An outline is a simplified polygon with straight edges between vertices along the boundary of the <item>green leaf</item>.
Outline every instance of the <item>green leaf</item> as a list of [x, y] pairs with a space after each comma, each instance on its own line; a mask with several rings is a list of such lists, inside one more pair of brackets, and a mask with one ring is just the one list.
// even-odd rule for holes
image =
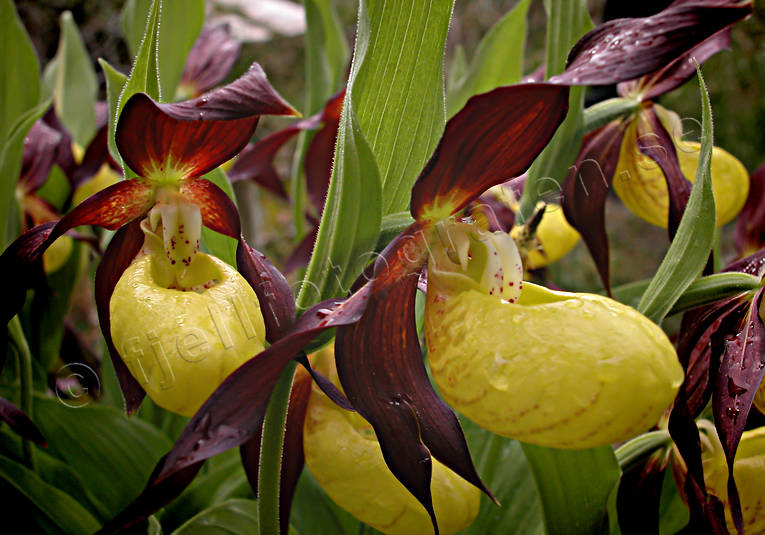
[[702, 130], [700, 156], [694, 183], [683, 215], [676, 234], [663, 260], [645, 292], [637, 309], [657, 324], [665, 317], [692, 282], [702, 272], [711, 251], [716, 225], [716, 209], [712, 190], [711, 171], [711, 158], [713, 143], [713, 123], [708, 93], [701, 73], [697, 65], [702, 104]]
[[[100, 524], [81, 504], [63, 491], [43, 481], [38, 475], [22, 465], [0, 454], [0, 479], [11, 486], [28, 500], [55, 526], [63, 533], [70, 535], [81, 535], [94, 532], [99, 529]], [[20, 522], [26, 524], [25, 520], [16, 519]]]
[[231, 499], [211, 507], [201, 512], [173, 532], [174, 535], [192, 535], [196, 534], [203, 535], [257, 535], [259, 532], [257, 502], [253, 500], [239, 499]]
[[99, 62], [105, 77], [106, 83], [107, 100], [109, 107], [109, 117], [108, 115], [109, 129], [108, 142], [110, 155], [118, 162], [122, 161], [115, 143], [115, 134], [118, 108], [120, 96], [127, 81], [127, 77], [113, 67], [104, 59], [100, 57]]
[[70, 12], [66, 10], [61, 17], [61, 28], [58, 49], [55, 59], [55, 75], [53, 91], [54, 104], [57, 115], [72, 136], [73, 140], [83, 148], [87, 146], [95, 133], [96, 126], [95, 103], [98, 91], [98, 80], [85, 45]]
[[530, 0], [520, 0], [515, 7], [496, 23], [482, 39], [479, 44], [469, 68], [462, 78], [456, 82], [456, 87], [447, 96], [447, 116], [451, 117], [462, 108], [471, 96], [489, 91], [497, 87], [514, 84], [521, 80], [523, 72], [523, 59], [526, 34], [526, 18]]
[[[110, 127], [110, 137], [113, 137], [116, 126], [116, 121], [122, 108], [131, 96], [139, 92], [144, 92], [156, 100], [160, 99], [159, 77], [157, 61], [158, 54], [157, 50], [160, 16], [161, 0], [153, 0], [143, 36], [130, 74], [121, 92], [115, 114], [115, 123], [113, 128]], [[130, 178], [137, 175], [124, 164], [125, 178]]]
[[523, 450], [536, 481], [542, 503], [547, 535], [573, 535], [599, 534], [608, 529], [607, 508], [607, 501], [620, 476], [620, 470], [613, 449], [609, 446], [577, 451], [552, 449], [528, 444], [522, 444]]
[[58, 212], [63, 212], [67, 201], [72, 193], [72, 189], [69, 181], [63, 170], [58, 166], [54, 164], [49, 175], [41, 187], [34, 193], [38, 196], [49, 202]]
[[146, 422], [135, 418], [127, 419], [122, 411], [99, 405], [79, 406], [67, 406], [63, 401], [37, 396], [35, 400], [35, 422], [48, 441], [50, 453], [67, 463], [74, 471], [87, 479], [90, 489], [112, 515], [120, 511], [140, 493], [158, 460], [173, 446], [166, 436]]
[[323, 107], [326, 100], [339, 90], [344, 81], [349, 55], [348, 45], [341, 25], [331, 0], [303, 0], [306, 19], [306, 68], [307, 90], [305, 109], [306, 116], [317, 112]]
[[[188, 54], [202, 27], [204, 19], [204, 0], [171, 0], [161, 2], [160, 20], [157, 43], [160, 87], [163, 100], [171, 100], [180, 80]], [[152, 2], [145, 0], [127, 0], [122, 13], [122, 25], [131, 54], [135, 55], [138, 51]]]
[[334, 503], [319, 485], [307, 469], [302, 472], [295, 492], [290, 519], [298, 532], [303, 534], [322, 533], [337, 535], [355, 535], [360, 532], [359, 527], [361, 523]]
[[364, 134], [377, 161], [383, 192], [382, 215], [408, 209], [411, 188], [436, 146], [445, 126], [443, 73], [444, 47], [452, 9], [452, 0], [371, 0], [360, 3], [357, 39], [349, 83], [349, 91], [360, 129]]
[[[550, 194], [557, 195], [570, 166], [574, 163], [583, 134], [584, 87], [572, 87], [569, 98], [569, 113], [544, 151], [539, 155], [530, 169], [520, 204], [519, 212], [520, 222], [525, 221], [532, 215], [539, 199]], [[569, 51], [579, 38], [593, 27], [587, 9], [586, 0], [551, 0], [548, 13], [546, 55], [546, 78], [563, 72]]]
[[487, 496], [482, 496], [479, 514], [470, 527], [462, 531], [460, 535], [482, 535], [492, 533], [507, 535], [543, 535], [544, 527], [541, 504], [534, 480], [519, 442], [515, 440], [499, 436], [468, 421], [463, 419], [462, 424], [479, 475], [501, 504], [498, 508]]
[[45, 112], [51, 105], [51, 101], [46, 101], [24, 112], [12, 126], [0, 152], [0, 177], [6, 177], [0, 183], [0, 237], [2, 249], [17, 236], [9, 233], [18, 227], [9, 223], [10, 215], [14, 213], [16, 200], [14, 194], [15, 189], [21, 168], [24, 139], [33, 125]]
[[373, 155], [357, 124], [350, 99], [345, 98], [338, 135], [332, 176], [314, 250], [298, 298], [298, 307], [303, 310], [324, 299], [347, 294], [352, 283], [371, 259], [370, 252], [374, 250], [380, 230], [381, 218], [381, 192], [377, 166]]
[[[234, 239], [214, 231], [204, 226], [202, 230], [201, 245], [203, 251], [207, 252], [223, 260], [233, 267], [236, 267], [236, 252], [238, 241]], [[219, 187], [236, 203], [236, 197], [230, 182], [225, 173], [221, 168], [217, 168], [202, 177], [211, 181]]]
[[[0, 88], [0, 148], [6, 143], [12, 127], [23, 114], [38, 103], [40, 70], [37, 56], [27, 33], [18, 16], [12, 0], [0, 0], [0, 72], [4, 73]], [[11, 181], [8, 174], [3, 174], [4, 182], [16, 182], [15, 177]], [[7, 197], [3, 195], [0, 199], [3, 203], [7, 202]]]

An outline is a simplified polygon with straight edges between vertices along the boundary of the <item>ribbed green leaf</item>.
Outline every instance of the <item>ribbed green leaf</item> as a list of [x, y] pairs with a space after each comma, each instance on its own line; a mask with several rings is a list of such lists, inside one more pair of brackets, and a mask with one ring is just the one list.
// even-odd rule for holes
[[493, 503], [486, 496], [482, 496], [481, 506], [477, 518], [461, 535], [481, 535], [493, 533], [507, 535], [543, 535], [544, 529], [541, 504], [534, 480], [519, 442], [496, 435], [466, 420], [462, 420], [463, 428], [479, 475], [501, 504], [499, 507]]
[[106, 86], [107, 100], [109, 108], [109, 115], [108, 119], [109, 125], [109, 134], [108, 139], [109, 151], [114, 160], [120, 162], [121, 158], [117, 149], [114, 136], [116, 127], [117, 113], [120, 96], [127, 81], [127, 77], [113, 67], [104, 59], [100, 57], [99, 64], [103, 71], [106, 82]]
[[[560, 191], [560, 185], [567, 173], [570, 166], [574, 163], [583, 133], [584, 87], [572, 87], [569, 97], [569, 113], [546, 148], [537, 158], [530, 169], [520, 204], [519, 216], [521, 221], [528, 219], [532, 215], [539, 198], [550, 195], [557, 195]], [[546, 56], [546, 74], [548, 78], [563, 71], [568, 52], [578, 39], [593, 27], [587, 8], [587, 0], [550, 0], [548, 12]]]
[[166, 453], [172, 445], [167, 437], [149, 424], [137, 418], [127, 419], [122, 411], [109, 407], [97, 405], [81, 406], [69, 406], [56, 399], [35, 397], [35, 422], [48, 441], [50, 453], [68, 463], [73, 470], [87, 479], [89, 488], [95, 497], [114, 515], [122, 509], [140, 493], [159, 458]]
[[608, 526], [607, 509], [607, 501], [620, 476], [620, 469], [612, 448], [608, 446], [578, 451], [560, 450], [531, 445], [523, 444], [523, 450], [536, 482], [542, 503], [547, 535], [583, 535], [607, 533]]
[[257, 502], [253, 500], [239, 499], [231, 499], [211, 507], [201, 512], [172, 533], [176, 535], [255, 535], [259, 533]]
[[[37, 104], [39, 96], [39, 82], [40, 74], [37, 56], [25, 29], [18, 17], [13, 2], [9, 0], [0, 0], [0, 72], [4, 73], [0, 87], [0, 147], [5, 143], [12, 127], [22, 114]], [[7, 198], [3, 196], [3, 203]]]
[[98, 80], [85, 45], [70, 12], [66, 11], [61, 16], [59, 45], [55, 59], [55, 76], [53, 90], [54, 105], [57, 115], [72, 136], [73, 140], [82, 147], [86, 147], [95, 133], [96, 128], [95, 103], [98, 91]]
[[665, 317], [692, 282], [702, 272], [711, 251], [716, 225], [716, 211], [711, 178], [711, 158], [713, 142], [713, 124], [708, 93], [700, 69], [698, 73], [702, 104], [702, 129], [701, 146], [695, 180], [683, 215], [676, 234], [663, 260], [645, 292], [637, 308], [650, 319], [658, 323]]
[[[11, 486], [33, 504], [40, 513], [63, 533], [70, 535], [84, 535], [95, 532], [100, 526], [99, 522], [77, 501], [63, 491], [43, 481], [38, 475], [22, 465], [0, 454], [0, 479]], [[16, 517], [16, 521], [27, 526], [25, 519]], [[6, 515], [6, 527], [10, 520]]]
[[305, 111], [305, 116], [318, 112], [328, 98], [338, 91], [344, 82], [347, 68], [349, 52], [345, 36], [334, 8], [332, 0], [303, 0], [306, 14], [306, 66], [307, 88]]
[[353, 106], [360, 126], [377, 161], [383, 192], [383, 215], [408, 209], [411, 188], [442, 134], [445, 122], [443, 75], [443, 58], [445, 41], [452, 9], [452, 0], [365, 0], [360, 3], [358, 30], [351, 76]]
[[469, 67], [453, 89], [447, 95], [447, 116], [451, 117], [462, 108], [471, 96], [491, 90], [497, 87], [518, 83], [523, 73], [523, 59], [526, 34], [526, 18], [530, 0], [522, 0], [491, 28], [479, 43]]

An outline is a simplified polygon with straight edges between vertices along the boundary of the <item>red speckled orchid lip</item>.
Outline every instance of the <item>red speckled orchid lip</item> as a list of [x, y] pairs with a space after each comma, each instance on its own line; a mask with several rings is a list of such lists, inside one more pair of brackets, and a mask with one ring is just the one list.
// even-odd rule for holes
[[254, 64], [247, 73], [232, 83], [195, 99], [177, 103], [158, 104], [143, 92], [133, 95], [124, 106], [118, 122], [115, 137], [117, 146], [125, 162], [137, 174], [158, 183], [171, 182], [200, 176], [219, 166], [241, 151], [252, 136], [260, 115], [299, 115], [296, 111], [283, 100], [269, 84], [263, 71], [258, 64]]

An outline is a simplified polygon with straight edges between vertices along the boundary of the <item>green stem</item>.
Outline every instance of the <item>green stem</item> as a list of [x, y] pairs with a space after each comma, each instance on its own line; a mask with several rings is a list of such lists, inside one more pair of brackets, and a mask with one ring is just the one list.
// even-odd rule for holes
[[276, 534], [280, 532], [279, 525], [279, 492], [284, 433], [292, 381], [297, 364], [293, 359], [284, 369], [271, 394], [264, 419], [261, 447], [261, 452], [258, 482], [258, 497], [259, 533], [266, 534]]
[[635, 112], [640, 106], [640, 101], [628, 98], [616, 97], [595, 104], [589, 107], [584, 110], [584, 116], [583, 129], [585, 133], [596, 129], [618, 118]]
[[[32, 356], [20, 322], [17, 315], [8, 324], [9, 333], [16, 347], [16, 351], [19, 358], [20, 382], [20, 409], [31, 419], [33, 419], [33, 387]], [[22, 438], [23, 455], [25, 463], [31, 470], [36, 471], [33, 446], [31, 441]]]

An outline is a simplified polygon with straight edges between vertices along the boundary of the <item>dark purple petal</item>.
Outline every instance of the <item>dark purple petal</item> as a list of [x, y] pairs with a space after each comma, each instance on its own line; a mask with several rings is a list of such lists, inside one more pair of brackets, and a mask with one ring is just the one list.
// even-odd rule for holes
[[[292, 500], [304, 463], [303, 436], [303, 425], [311, 389], [311, 376], [300, 368], [295, 375], [290, 393], [289, 403], [285, 427], [282, 466], [280, 475], [279, 496], [279, 508], [280, 530], [281, 535], [287, 535], [289, 528], [289, 518]], [[245, 473], [252, 489], [257, 497], [261, 436], [260, 432], [240, 447], [240, 454]]]
[[589, 134], [584, 138], [577, 160], [570, 170], [562, 185], [563, 191], [562, 204], [567, 221], [580, 233], [594, 261], [602, 282], [609, 294], [611, 290], [610, 281], [609, 250], [608, 239], [605, 228], [605, 203], [617, 165], [626, 125], [617, 121], [608, 124], [600, 129]]
[[661, 449], [635, 465], [624, 470], [620, 479], [617, 493], [616, 504], [619, 525], [622, 535], [646, 535], [659, 533], [659, 514], [661, 493], [666, 467], [666, 453]]
[[664, 174], [667, 185], [669, 198], [668, 229], [670, 240], [673, 239], [685, 209], [691, 190], [691, 183], [684, 175], [680, 167], [674, 143], [670, 134], [659, 119], [653, 107], [649, 107], [642, 111], [637, 122], [636, 133], [637, 137], [636, 142], [640, 151], [658, 164]]
[[292, 327], [295, 320], [296, 311], [294, 296], [288, 282], [283, 275], [268, 259], [265, 255], [252, 248], [240, 236], [237, 248], [237, 266], [240, 273], [249, 283], [258, 297], [266, 328], [266, 338], [268, 342], [273, 343]]
[[13, 431], [26, 440], [29, 440], [42, 447], [46, 447], [46, 440], [35, 424], [31, 421], [27, 415], [12, 403], [4, 398], [0, 397], [0, 421], [5, 422]]
[[344, 97], [346, 89], [342, 89], [327, 102], [321, 114], [322, 127], [313, 137], [307, 149], [304, 162], [304, 168], [308, 195], [319, 214], [323, 211], [324, 204], [330, 180], [334, 159], [335, 147]]
[[231, 70], [239, 55], [241, 43], [231, 37], [231, 32], [227, 23], [214, 26], [207, 26], [203, 28], [189, 53], [179, 85], [183, 88], [193, 89], [193, 96], [197, 96], [213, 88], [223, 81]]
[[31, 193], [40, 188], [47, 178], [56, 159], [58, 145], [62, 138], [61, 134], [41, 120], [37, 120], [28, 133], [24, 141], [23, 154], [19, 182], [26, 193]]
[[308, 266], [318, 233], [318, 225], [315, 225], [311, 231], [307, 233], [296, 247], [284, 262], [284, 274], [288, 275], [301, 267]]
[[246, 74], [230, 84], [196, 99], [177, 103], [159, 104], [143, 93], [134, 94], [124, 106], [119, 119], [115, 136], [118, 149], [129, 167], [139, 175], [144, 177], [173, 170], [186, 178], [201, 176], [225, 162], [241, 151], [252, 136], [260, 115], [294, 115], [298, 114], [271, 87], [262, 70], [256, 63]]
[[565, 72], [552, 78], [550, 82], [573, 85], [607, 85], [629, 80], [654, 72], [687, 53], [713, 35], [750, 15], [752, 11], [752, 2], [736, 0], [678, 0], [659, 13], [650, 17], [611, 20], [601, 25], [584, 35], [570, 51]]
[[696, 76], [696, 68], [694, 60], [700, 65], [713, 55], [722, 50], [730, 49], [730, 29], [726, 29], [711, 37], [671, 63], [655, 72], [636, 80], [620, 83], [617, 88], [619, 95], [623, 96], [633, 92], [639, 92], [642, 100], [650, 100], [669, 92], [681, 85], [691, 78]]
[[487, 221], [489, 230], [496, 231], [510, 232], [515, 222], [515, 214], [505, 202], [490, 194], [484, 194], [468, 206], [468, 213], [473, 214], [480, 212]]
[[743, 533], [743, 521], [739, 497], [733, 477], [734, 457], [750, 411], [754, 397], [765, 375], [765, 326], [759, 312], [764, 290], [760, 290], [750, 302], [746, 315], [734, 331], [726, 331], [725, 346], [715, 384], [713, 404], [716, 425], [729, 467], [728, 493], [733, 519], [739, 533]]
[[475, 471], [459, 422], [451, 410], [433, 389], [424, 366], [415, 324], [414, 301], [420, 270], [426, 256], [426, 247], [422, 237], [422, 227], [416, 222], [392, 242], [377, 260], [370, 299], [362, 318], [355, 324], [339, 328], [336, 335], [335, 352], [338, 375], [344, 391], [353, 407], [373, 426], [385, 460], [390, 470], [427, 510], [437, 531], [430, 489], [432, 465], [431, 454], [462, 477], [491, 496]]
[[73, 141], [69, 133], [57, 117], [53, 106], [52, 105], [43, 117], [43, 121], [62, 135], [56, 150], [56, 159], [55, 163], [61, 168], [68, 177], [71, 177], [77, 165], [74, 159], [72, 148]]
[[140, 220], [136, 220], [119, 229], [110, 242], [96, 271], [94, 290], [99, 322], [124, 399], [126, 412], [130, 414], [137, 410], [145, 396], [145, 391], [129, 371], [114, 345], [111, 335], [109, 304], [115, 286], [124, 272], [142, 248], [144, 241], [144, 235], [140, 228]]
[[547, 144], [567, 113], [568, 107], [568, 89], [550, 84], [521, 84], [502, 88], [470, 98], [462, 110], [449, 120], [437, 148], [415, 183], [412, 193], [410, 211], [416, 220], [434, 220], [443, 219], [459, 210], [490, 187], [524, 172]]
[[734, 243], [739, 255], [744, 255], [765, 247], [765, 164], [754, 172], [751, 176], [749, 194], [746, 202], [739, 215], [736, 225], [734, 237]]
[[57, 223], [49, 222], [30, 229], [14, 241], [0, 256], [0, 273], [13, 274], [13, 284], [6, 285], [4, 298], [0, 303], [2, 314], [0, 321], [3, 325], [7, 324], [23, 306], [27, 290], [44, 278], [41, 260], [42, 252], [38, 252]]
[[202, 215], [203, 225], [215, 231], [238, 240], [241, 233], [241, 226], [238, 209], [229, 196], [219, 187], [207, 179], [183, 180], [180, 187], [180, 192], [185, 198], [199, 206]]

